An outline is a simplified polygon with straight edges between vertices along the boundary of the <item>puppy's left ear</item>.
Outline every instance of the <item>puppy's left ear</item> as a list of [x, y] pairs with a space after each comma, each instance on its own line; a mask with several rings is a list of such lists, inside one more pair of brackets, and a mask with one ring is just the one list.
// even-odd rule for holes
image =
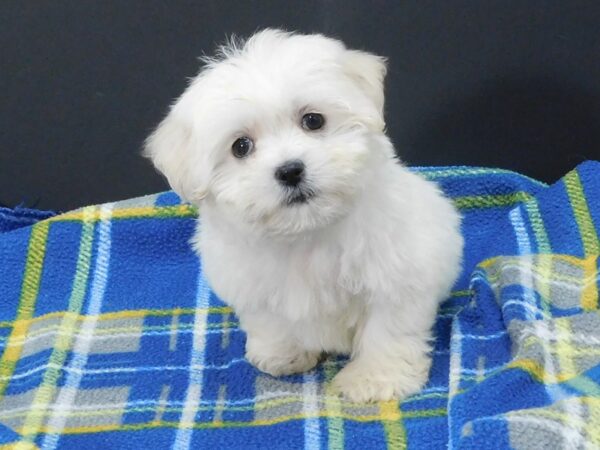
[[362, 51], [354, 50], [347, 50], [345, 56], [345, 71], [363, 91], [372, 102], [378, 112], [381, 129], [385, 127], [384, 116], [384, 81], [387, 70], [386, 59], [382, 57]]
[[206, 196], [210, 179], [211, 165], [207, 154], [194, 136], [193, 126], [187, 119], [188, 115], [183, 114], [179, 111], [181, 99], [146, 141], [143, 155], [150, 159], [154, 165], [167, 179], [173, 190], [185, 201], [197, 204]]

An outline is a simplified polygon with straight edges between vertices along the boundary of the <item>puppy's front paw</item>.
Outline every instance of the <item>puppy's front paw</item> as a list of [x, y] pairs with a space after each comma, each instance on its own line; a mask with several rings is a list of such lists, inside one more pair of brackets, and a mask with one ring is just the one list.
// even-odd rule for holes
[[247, 350], [246, 355], [247, 360], [260, 370], [271, 375], [276, 376], [287, 375], [297, 373], [305, 372], [315, 367], [318, 361], [319, 354], [300, 350], [294, 350], [284, 354], [274, 354], [267, 352], [260, 352]]
[[416, 361], [407, 362], [402, 360], [382, 367], [366, 363], [360, 360], [352, 361], [337, 374], [333, 381], [333, 387], [346, 398], [354, 402], [369, 402], [393, 400], [400, 400], [421, 390], [427, 381], [431, 360], [426, 356]]

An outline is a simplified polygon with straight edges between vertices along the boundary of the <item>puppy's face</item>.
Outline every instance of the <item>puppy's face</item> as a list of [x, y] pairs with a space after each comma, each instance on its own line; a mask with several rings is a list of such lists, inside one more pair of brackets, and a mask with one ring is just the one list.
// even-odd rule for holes
[[386, 68], [382, 59], [366, 53], [348, 50], [338, 41], [318, 35], [294, 35], [274, 30], [266, 30], [253, 36], [241, 48], [234, 45], [222, 48], [221, 58], [208, 61], [207, 67], [196, 77], [165, 119], [147, 142], [146, 153], [167, 177], [171, 185], [184, 199], [197, 204], [206, 199], [234, 220], [269, 233], [289, 235], [325, 226], [347, 214], [369, 175], [369, 170], [377, 160], [388, 157], [372, 141], [383, 134], [383, 80]]

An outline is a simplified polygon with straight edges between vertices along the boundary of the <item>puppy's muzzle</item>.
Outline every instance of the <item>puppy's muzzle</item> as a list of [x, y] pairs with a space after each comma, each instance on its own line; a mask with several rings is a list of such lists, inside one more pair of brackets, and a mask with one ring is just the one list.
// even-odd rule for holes
[[289, 160], [277, 168], [275, 172], [275, 177], [280, 184], [284, 189], [285, 197], [284, 201], [288, 206], [307, 203], [316, 193], [315, 191], [306, 180], [306, 168], [304, 163], [300, 160]]

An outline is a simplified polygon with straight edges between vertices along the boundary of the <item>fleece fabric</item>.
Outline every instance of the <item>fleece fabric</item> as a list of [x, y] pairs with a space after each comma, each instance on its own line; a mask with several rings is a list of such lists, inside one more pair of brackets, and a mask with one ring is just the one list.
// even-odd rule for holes
[[244, 359], [245, 337], [232, 310], [212, 293], [203, 275], [201, 262], [188, 245], [198, 212], [171, 192], [120, 202], [87, 207], [0, 234], [0, 448], [28, 449], [199, 449], [203, 448], [334, 449], [412, 448], [416, 449], [589, 448], [600, 447], [600, 315], [598, 306], [600, 207], [600, 163], [588, 161], [551, 186], [505, 170], [461, 167], [416, 168], [417, 173], [439, 184], [462, 212], [466, 245], [463, 271], [449, 298], [439, 309], [430, 381], [421, 392], [399, 403], [355, 404], [333, 394], [330, 381], [347, 360], [331, 356], [309, 373], [277, 378], [259, 372]]

